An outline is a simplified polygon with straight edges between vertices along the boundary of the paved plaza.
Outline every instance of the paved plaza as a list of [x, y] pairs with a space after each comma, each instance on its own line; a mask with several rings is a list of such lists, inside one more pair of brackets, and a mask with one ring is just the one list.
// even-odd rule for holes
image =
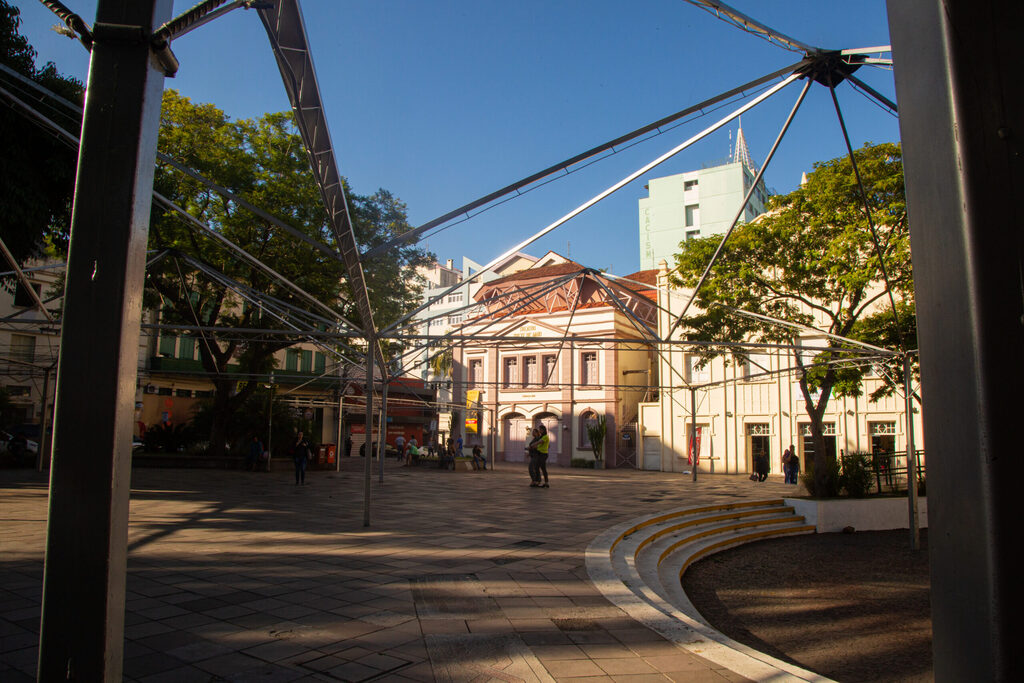
[[[745, 679], [665, 640], [606, 601], [587, 578], [583, 552], [598, 533], [626, 519], [681, 506], [776, 497], [795, 491], [778, 480], [757, 484], [740, 475], [703, 475], [696, 484], [686, 475], [620, 470], [595, 471], [552, 468], [551, 489], [530, 489], [525, 466], [500, 465], [496, 472], [451, 472], [387, 463], [382, 487], [374, 464], [370, 527], [363, 527], [362, 459], [343, 459], [342, 472], [309, 472], [306, 486], [295, 486], [290, 472], [257, 473], [218, 470], [140, 469], [133, 470], [124, 666], [125, 681], [393, 681], [516, 681], [733, 681]], [[35, 680], [47, 495], [45, 476], [26, 470], [2, 470], [0, 476], [0, 681]]]

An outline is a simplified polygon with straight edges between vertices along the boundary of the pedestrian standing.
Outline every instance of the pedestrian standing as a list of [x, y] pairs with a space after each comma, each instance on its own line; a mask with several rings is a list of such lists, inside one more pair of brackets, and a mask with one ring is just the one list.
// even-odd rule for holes
[[796, 452], [794, 444], [790, 444], [788, 451], [790, 455], [789, 462], [789, 474], [788, 483], [794, 484], [798, 484], [799, 466], [799, 458]]
[[785, 449], [781, 458], [784, 476], [784, 483], [790, 483], [791, 475], [791, 461], [792, 453], [791, 448]]
[[539, 480], [539, 475], [543, 475], [543, 483], [540, 487], [545, 488], [549, 488], [548, 479], [548, 474], [546, 466], [546, 462], [548, 457], [550, 443], [550, 439], [545, 425], [541, 424], [538, 428], [540, 435], [540, 439], [537, 445], [538, 459], [538, 482]]
[[303, 431], [299, 431], [293, 444], [290, 450], [295, 468], [295, 485], [304, 484], [305, 473], [310, 455], [310, 444], [304, 437]]
[[398, 456], [400, 460], [405, 460], [405, 451], [406, 441], [403, 435], [400, 434], [395, 440], [395, 446]]
[[527, 446], [529, 461], [528, 467], [531, 480], [530, 487], [540, 487], [541, 483], [541, 478], [539, 470], [539, 452], [537, 448], [541, 439], [539, 428], [534, 428], [531, 433], [531, 440]]

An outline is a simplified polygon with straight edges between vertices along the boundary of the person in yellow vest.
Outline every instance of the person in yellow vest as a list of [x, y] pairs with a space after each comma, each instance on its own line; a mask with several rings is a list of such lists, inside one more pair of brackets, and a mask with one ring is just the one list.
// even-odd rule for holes
[[[537, 455], [537, 467], [538, 475], [536, 480], [539, 487], [548, 488], [548, 473], [546, 467], [546, 462], [548, 457], [550, 442], [550, 438], [545, 427], [542, 423], [538, 428], [540, 434], [539, 439], [536, 445]], [[543, 475], [543, 484], [540, 484], [540, 475]]]

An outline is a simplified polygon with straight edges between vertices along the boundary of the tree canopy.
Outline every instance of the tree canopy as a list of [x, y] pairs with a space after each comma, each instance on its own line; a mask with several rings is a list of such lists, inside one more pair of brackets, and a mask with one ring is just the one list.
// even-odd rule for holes
[[[815, 164], [805, 183], [793, 192], [772, 198], [767, 213], [750, 223], [738, 225], [694, 302], [701, 310], [689, 316], [683, 323], [686, 339], [705, 341], [790, 343], [815, 337], [788, 327], [737, 314], [732, 309], [740, 309], [803, 325], [842, 337], [858, 337], [874, 343], [909, 339], [908, 322], [913, 320], [913, 286], [900, 145], [889, 143], [864, 146], [854, 154], [868, 200], [878, 248], [866, 218], [863, 196], [848, 156]], [[813, 342], [822, 348], [821, 352], [795, 351], [792, 355], [815, 443], [815, 476], [826, 470], [817, 462], [824, 454], [821, 418], [832, 393], [858, 395], [865, 366], [836, 362], [850, 357], [839, 342], [820, 334]], [[712, 236], [681, 243], [672, 284], [686, 288], [694, 288], [722, 238]], [[712, 346], [700, 352], [706, 359], [727, 353], [744, 358], [744, 351]], [[898, 304], [900, 327], [895, 324], [889, 300], [889, 291]]]
[[[15, 107], [3, 106], [0, 111], [0, 209], [3, 215], [3, 239], [19, 263], [49, 253], [61, 253], [66, 249], [76, 168], [77, 149], [52, 134]], [[0, 0], [0, 63], [68, 100], [81, 105], [84, 87], [78, 80], [61, 76], [51, 61], [38, 68], [35, 63], [36, 51], [18, 31], [21, 22], [20, 11], [5, 0]], [[0, 82], [20, 99], [38, 108], [68, 130], [77, 131], [81, 126], [81, 117], [6, 74], [0, 74]]]
[[[158, 150], [318, 242], [330, 245], [333, 239], [304, 147], [288, 112], [235, 121], [211, 104], [196, 104], [171, 89], [164, 94]], [[302, 330], [314, 325], [327, 327], [334, 316], [252, 262], [207, 235], [177, 213], [155, 202], [150, 231], [150, 249], [169, 250], [169, 256], [148, 268], [148, 284], [157, 296], [149, 303], [161, 309], [164, 321], [201, 327], [290, 329], [286, 318]], [[341, 261], [293, 237], [281, 228], [167, 164], [158, 163], [154, 189], [329, 308], [351, 320], [355, 309], [348, 291]], [[215, 387], [211, 449], [221, 449], [231, 417], [256, 390], [257, 381], [237, 386], [237, 380], [264, 377], [275, 366], [274, 353], [303, 339], [302, 334], [244, 339], [236, 334], [194, 333], [202, 366]], [[407, 245], [364, 268], [372, 305], [383, 323], [411, 309], [419, 290], [413, 267], [428, 259], [424, 251]], [[404, 204], [382, 189], [370, 197], [348, 194], [358, 241], [366, 246], [408, 229]], [[212, 270], [259, 295], [246, 301], [222, 281], [210, 276]], [[258, 303], [264, 297], [288, 304], [309, 315]], [[237, 365], [237, 372], [229, 372], [229, 365]], [[314, 316], [327, 319], [316, 324]]]

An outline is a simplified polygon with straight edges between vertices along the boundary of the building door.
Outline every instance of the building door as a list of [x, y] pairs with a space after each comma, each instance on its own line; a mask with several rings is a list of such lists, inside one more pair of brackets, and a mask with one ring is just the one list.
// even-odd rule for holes
[[503, 449], [505, 462], [523, 462], [526, 458], [525, 448], [528, 443], [527, 438], [532, 428], [529, 420], [518, 414], [504, 418], [504, 438]]
[[[801, 453], [800, 471], [808, 471], [809, 467], [813, 465], [815, 452], [810, 423], [800, 423], [801, 441]], [[834, 460], [837, 456], [837, 443], [836, 426], [834, 422], [823, 423], [823, 428], [826, 452]]]
[[752, 423], [746, 425], [747, 429], [747, 448], [748, 460], [747, 465], [749, 470], [753, 473], [755, 461], [758, 457], [763, 455], [768, 461], [768, 471], [771, 472], [770, 445], [770, 425], [767, 423]]
[[536, 418], [535, 426], [539, 426], [543, 424], [547, 431], [549, 438], [548, 464], [552, 464], [557, 463], [560, 450], [560, 446], [561, 428], [559, 419], [553, 415], [549, 414], [542, 414]]
[[872, 453], [884, 452], [890, 454], [894, 453], [896, 449], [896, 443], [895, 439], [896, 431], [896, 425], [894, 421], [889, 421], [885, 422], [869, 422], [869, 430], [871, 441], [871, 449]]
[[659, 436], [643, 436], [643, 469], [653, 471], [661, 471], [662, 467], [661, 458], [661, 441]]

